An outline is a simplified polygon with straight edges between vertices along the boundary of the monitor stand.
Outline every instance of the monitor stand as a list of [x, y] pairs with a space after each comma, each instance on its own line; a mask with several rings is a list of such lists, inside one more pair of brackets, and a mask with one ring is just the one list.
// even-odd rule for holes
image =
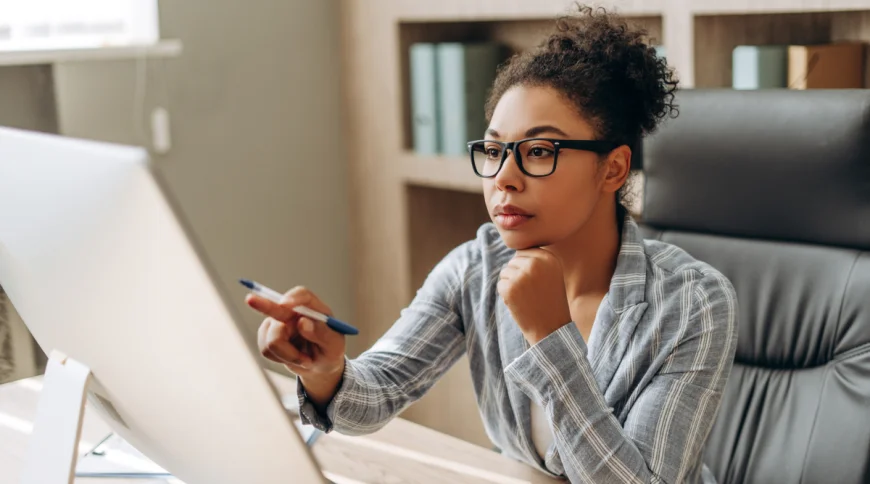
[[[59, 351], [55, 350], [49, 355], [43, 380], [43, 386], [38, 405], [24, 470], [21, 476], [21, 484], [67, 483], [73, 484], [76, 477], [170, 478], [172, 474], [157, 472], [124, 472], [123, 477], [115, 472], [85, 472], [77, 475], [78, 447], [81, 434], [87, 391], [92, 375], [90, 368]], [[311, 428], [303, 428], [297, 421], [296, 425], [308, 445], [312, 446], [322, 432]]]
[[88, 385], [92, 375], [90, 368], [58, 351], [52, 351], [47, 364], [33, 432], [30, 439], [28, 454], [21, 482], [23, 484], [65, 483], [73, 484], [75, 477], [112, 477], [171, 478], [172, 474], [153, 472], [124, 472], [123, 476], [113, 472], [88, 472], [80, 474], [75, 472], [78, 460], [78, 446], [80, 438]]
[[91, 376], [89, 367], [68, 357], [59, 351], [52, 351], [47, 362], [42, 393], [39, 400], [33, 432], [30, 439], [28, 454], [21, 481], [22, 484], [64, 483], [73, 483], [85, 404], [86, 392]]

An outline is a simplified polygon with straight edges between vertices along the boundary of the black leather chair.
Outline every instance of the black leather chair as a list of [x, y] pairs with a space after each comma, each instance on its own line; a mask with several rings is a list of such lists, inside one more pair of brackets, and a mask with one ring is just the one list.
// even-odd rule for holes
[[679, 115], [643, 144], [645, 177], [643, 223], [648, 236], [676, 244], [722, 271], [737, 288], [739, 309], [739, 339], [735, 362], [715, 425], [708, 440], [705, 459], [720, 483], [870, 483], [870, 172], [870, 90], [815, 91], [769, 91], [691, 90], [678, 93]]

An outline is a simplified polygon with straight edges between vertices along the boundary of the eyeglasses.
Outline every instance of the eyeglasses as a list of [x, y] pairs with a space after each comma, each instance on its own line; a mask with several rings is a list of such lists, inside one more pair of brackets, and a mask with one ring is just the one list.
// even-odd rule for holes
[[503, 142], [491, 140], [480, 140], [468, 142], [468, 149], [475, 174], [483, 178], [492, 178], [498, 173], [506, 160], [508, 151], [513, 152], [516, 162], [522, 173], [531, 177], [545, 177], [555, 172], [559, 151], [563, 149], [571, 149], [589, 151], [601, 154], [608, 153], [618, 146], [615, 142], [596, 140], [573, 140], [538, 138], [529, 138], [512, 142]]

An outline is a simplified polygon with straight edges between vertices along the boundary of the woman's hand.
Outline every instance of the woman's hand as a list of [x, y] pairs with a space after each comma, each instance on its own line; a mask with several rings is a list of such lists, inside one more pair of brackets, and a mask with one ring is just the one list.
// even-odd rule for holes
[[246, 304], [267, 316], [258, 330], [258, 346], [262, 355], [268, 359], [283, 364], [290, 370], [299, 376], [310, 399], [321, 408], [328, 405], [338, 388], [343, 374], [346, 348], [344, 335], [335, 332], [322, 322], [312, 320], [293, 311], [294, 306], [304, 305], [314, 310], [332, 316], [332, 310], [310, 291], [303, 287], [296, 287], [285, 294], [280, 305], [251, 293], [246, 298]]
[[564, 282], [563, 269], [560, 261], [551, 253], [543, 249], [535, 248], [524, 250], [518, 250], [510, 262], [502, 269], [497, 287], [499, 293], [529, 343], [533, 345], [567, 323], [572, 321]]

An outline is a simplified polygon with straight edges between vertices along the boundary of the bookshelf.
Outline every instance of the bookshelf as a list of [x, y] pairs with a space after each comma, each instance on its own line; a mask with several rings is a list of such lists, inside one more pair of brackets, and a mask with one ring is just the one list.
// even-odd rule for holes
[[[368, 348], [399, 316], [399, 311], [408, 304], [431, 268], [453, 247], [474, 237], [478, 225], [488, 220], [479, 182], [464, 156], [417, 156], [411, 149], [408, 48], [413, 42], [499, 40], [515, 51], [530, 48], [543, 39], [554, 18], [573, 4], [565, 0], [441, 0], [437, 2], [411, 2], [400, 0], [345, 0], [342, 17], [344, 86], [346, 106], [345, 132], [349, 138], [348, 166], [351, 183], [355, 321], [363, 328], [358, 347]], [[684, 87], [730, 87], [732, 48], [738, 44], [811, 43], [850, 40], [870, 41], [870, 2], [864, 0], [616, 0], [596, 3], [617, 10], [631, 22], [647, 28], [651, 40], [664, 46], [669, 64], [675, 68]], [[479, 419], [466, 360], [462, 360], [417, 404], [409, 408], [402, 416], [481, 445], [490, 446]]]
[[731, 1], [713, 0], [692, 0], [691, 12], [696, 15], [727, 14], [791, 13], [800, 12], [820, 12], [853, 11], [867, 10], [870, 6], [866, 0], [763, 0], [759, 1], [753, 0], [735, 0]]
[[[496, 41], [508, 47], [509, 53], [517, 53], [534, 47], [544, 39], [553, 25], [552, 14], [549, 19], [532, 18], [523, 20], [508, 19], [496, 20], [477, 20], [463, 21], [451, 20], [426, 22], [399, 20], [399, 52], [407, 52], [410, 45], [416, 42], [465, 42]], [[401, 74], [402, 141], [403, 148], [410, 150], [412, 146], [411, 127], [410, 87], [409, 63], [407, 55], [399, 55], [399, 66]], [[660, 16], [632, 16], [632, 23], [648, 30], [650, 38], [660, 42], [661, 37], [662, 23]]]
[[[845, 40], [870, 41], [870, 2], [867, 11], [849, 11], [829, 12], [819, 11], [752, 14], [696, 15], [694, 19], [694, 78], [696, 87], [714, 88], [729, 87], [731, 82], [731, 52], [735, 46], [743, 44], [755, 45], [776, 44], [814, 44]], [[870, 79], [865, 74], [865, 83]]]

